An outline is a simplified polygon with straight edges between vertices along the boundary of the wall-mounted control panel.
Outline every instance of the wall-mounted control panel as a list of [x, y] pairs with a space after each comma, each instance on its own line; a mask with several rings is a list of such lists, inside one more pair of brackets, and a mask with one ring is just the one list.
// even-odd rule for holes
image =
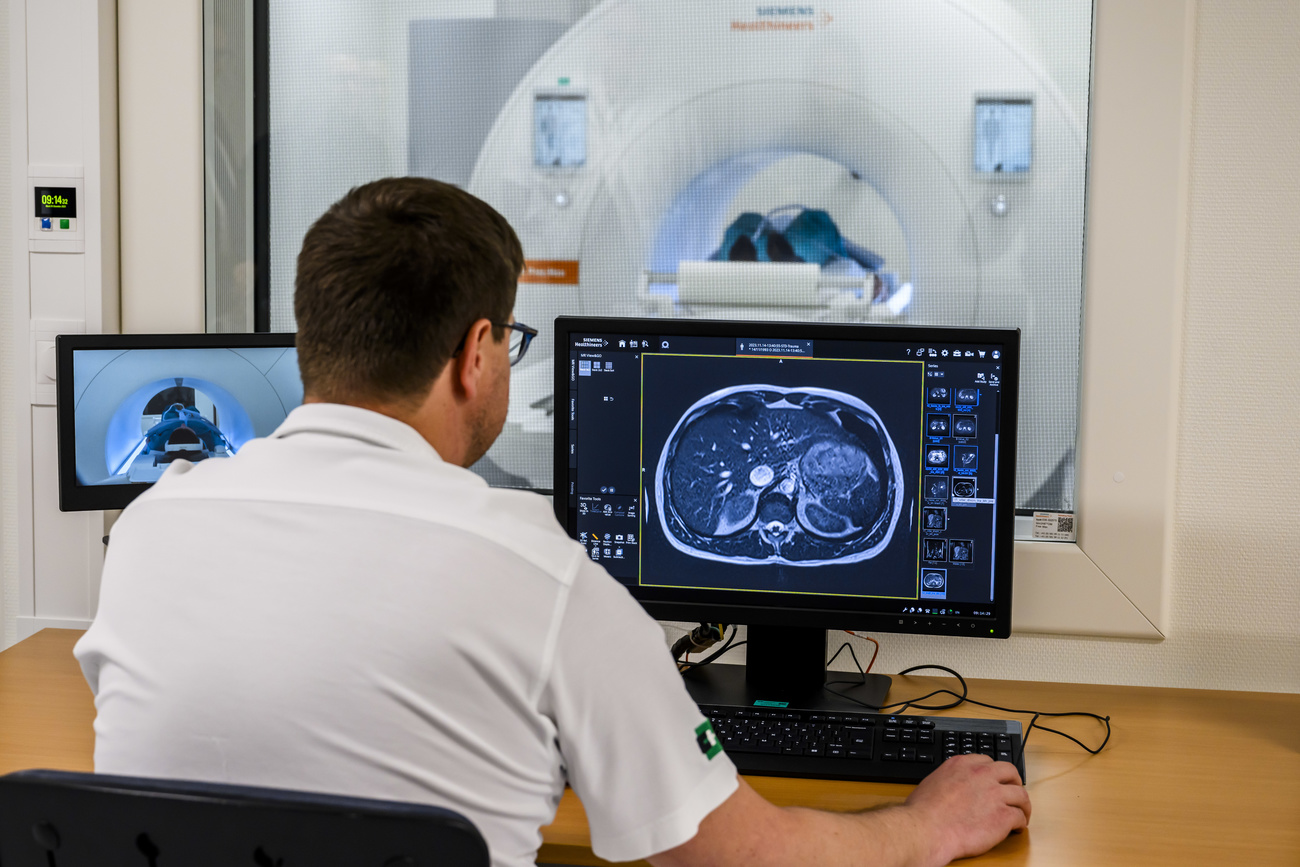
[[29, 176], [29, 249], [34, 252], [84, 253], [85, 219], [84, 184], [81, 167], [32, 167], [41, 173]]
[[75, 232], [77, 228], [77, 190], [75, 186], [36, 186], [34, 190], [34, 218], [37, 223], [36, 228], [42, 232]]

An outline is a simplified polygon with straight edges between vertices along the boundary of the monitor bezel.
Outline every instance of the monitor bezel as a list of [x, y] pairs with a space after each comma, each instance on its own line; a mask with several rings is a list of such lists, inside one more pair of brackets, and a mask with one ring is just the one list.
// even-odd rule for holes
[[294, 348], [296, 336], [292, 333], [192, 334], [65, 334], [56, 336], [56, 416], [59, 493], [59, 509], [63, 512], [122, 509], [151, 487], [153, 483], [138, 483], [114, 485], [78, 485], [76, 478], [75, 417], [72, 354], [79, 350], [103, 350], [247, 348]]
[[[803, 323], [793, 322], [560, 316], [554, 322], [554, 382], [556, 406], [553, 457], [554, 512], [567, 535], [575, 537], [564, 481], [568, 472], [567, 412], [563, 408], [569, 385], [569, 336], [576, 333], [609, 333], [696, 336], [755, 336], [800, 339], [889, 341], [924, 344], [985, 343], [1003, 345], [1000, 414], [1003, 454], [1016, 455], [1020, 348], [1020, 329], [907, 325]], [[752, 594], [733, 591], [692, 591], [624, 585], [650, 615], [660, 620], [715, 622], [999, 638], [1009, 638], [1011, 627], [1015, 510], [1015, 460], [1000, 460], [996, 484], [993, 616], [981, 618], [844, 610], [829, 604], [797, 604], [787, 595], [769, 605], [745, 604]]]

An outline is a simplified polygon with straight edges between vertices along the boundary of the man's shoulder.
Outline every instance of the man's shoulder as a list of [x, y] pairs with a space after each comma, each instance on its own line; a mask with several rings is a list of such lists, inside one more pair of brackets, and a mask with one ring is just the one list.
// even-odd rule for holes
[[367, 520], [396, 521], [411, 524], [416, 534], [421, 524], [451, 529], [508, 552], [565, 584], [571, 583], [579, 561], [585, 558], [583, 549], [563, 532], [547, 499], [532, 492], [490, 487], [471, 471], [414, 455], [375, 449], [362, 460], [324, 461], [318, 455], [305, 459], [293, 449], [277, 448], [277, 441], [257, 441], [235, 458], [176, 467], [138, 501], [137, 511], [151, 510], [156, 518], [176, 511], [175, 520], [182, 520], [186, 507], [201, 508], [210, 515], [238, 515], [244, 503], [259, 503], [265, 508], [337, 514], [339, 520], [320, 519], [321, 532], [362, 532]]

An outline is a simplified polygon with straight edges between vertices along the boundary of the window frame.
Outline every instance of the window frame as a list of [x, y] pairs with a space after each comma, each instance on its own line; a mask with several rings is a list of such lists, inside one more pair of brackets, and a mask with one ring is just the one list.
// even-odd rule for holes
[[[1153, 0], [1140, 4], [1098, 0], [1095, 7], [1080, 380], [1081, 405], [1076, 468], [1076, 542], [1016, 541], [1013, 631], [1161, 640], [1168, 631], [1175, 470], [1196, 0]], [[160, 285], [155, 275], [130, 273], [123, 258], [123, 303], [134, 297], [142, 304], [175, 292], [174, 284]], [[161, 104], [136, 120], [166, 128], [177, 124]], [[132, 232], [123, 224], [124, 246]], [[202, 226], [202, 212], [190, 216]]]

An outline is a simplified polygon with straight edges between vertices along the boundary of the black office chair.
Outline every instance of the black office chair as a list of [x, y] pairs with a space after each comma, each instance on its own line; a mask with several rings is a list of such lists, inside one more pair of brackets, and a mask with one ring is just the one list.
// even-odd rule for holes
[[252, 787], [38, 770], [0, 776], [0, 865], [7, 867], [231, 867], [333, 867], [488, 867], [488, 845], [473, 824], [457, 813], [432, 806]]

